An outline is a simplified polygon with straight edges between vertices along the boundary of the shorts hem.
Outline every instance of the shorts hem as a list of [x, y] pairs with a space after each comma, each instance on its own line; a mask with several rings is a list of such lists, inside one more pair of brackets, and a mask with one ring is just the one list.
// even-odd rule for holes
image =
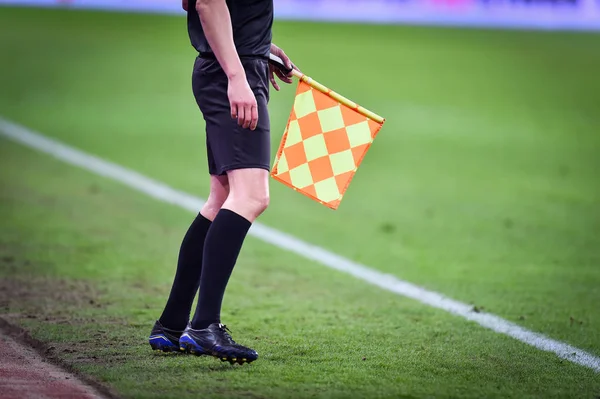
[[210, 172], [208, 174], [221, 176], [226, 174], [228, 171], [242, 169], [257, 168], [267, 170], [269, 173], [271, 169], [270, 165], [260, 164], [237, 163], [235, 164], [227, 165], [220, 168], [215, 171]]

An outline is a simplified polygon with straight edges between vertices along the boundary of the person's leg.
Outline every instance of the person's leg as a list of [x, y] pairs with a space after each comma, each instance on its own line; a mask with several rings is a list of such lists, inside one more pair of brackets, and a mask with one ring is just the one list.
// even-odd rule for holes
[[218, 176], [212, 175], [210, 177], [210, 193], [206, 202], [200, 212], [204, 217], [213, 222], [217, 214], [230, 195], [230, 183], [227, 175]]
[[155, 324], [150, 337], [150, 344], [154, 349], [165, 350], [179, 350], [178, 339], [188, 323], [193, 302], [199, 287], [201, 274], [205, 239], [212, 223], [221, 207], [227, 198], [229, 193], [228, 176], [211, 176], [209, 198], [186, 232], [180, 247], [176, 272], [175, 276], [167, 302], [159, 319]]
[[251, 362], [258, 358], [256, 351], [235, 343], [221, 322], [220, 314], [225, 291], [249, 229], [258, 216], [264, 212], [269, 202], [268, 188], [270, 161], [270, 123], [268, 111], [268, 61], [260, 59], [243, 60], [248, 80], [257, 100], [259, 118], [257, 128], [253, 131], [241, 127], [231, 117], [227, 89], [227, 78], [223, 71], [208, 62], [198, 75], [200, 80], [204, 82], [200, 104], [206, 121], [208, 137], [217, 170], [221, 173], [227, 173], [230, 187], [230, 193], [222, 208], [218, 211], [206, 238], [203, 257], [203, 267], [197, 307], [192, 321], [181, 336], [179, 348], [195, 354], [208, 354], [227, 361], [240, 363]]
[[255, 361], [259, 357], [255, 350], [237, 344], [226, 331], [226, 327], [221, 324], [220, 314], [224, 293], [251, 224], [263, 213], [269, 204], [268, 185], [268, 171], [260, 168], [236, 169], [228, 173], [230, 188], [230, 194], [215, 218], [207, 236], [205, 243], [202, 274], [196, 311], [190, 324], [183, 333], [179, 342], [182, 349], [197, 354], [208, 354], [219, 358], [223, 361], [243, 363]]
[[227, 176], [210, 176], [210, 194], [208, 200], [192, 223], [183, 239], [180, 249], [175, 277], [167, 303], [159, 320], [164, 327], [175, 330], [184, 330], [189, 320], [191, 308], [200, 283], [205, 239], [212, 223], [221, 207], [229, 195], [229, 186]]
[[251, 168], [235, 170], [228, 172], [230, 188], [230, 194], [215, 218], [205, 243], [203, 263], [203, 271], [197, 308], [191, 324], [193, 329], [203, 329], [214, 323], [219, 323], [221, 307], [226, 287], [235, 265], [250, 226], [267, 207], [269, 202], [268, 185], [268, 170]]

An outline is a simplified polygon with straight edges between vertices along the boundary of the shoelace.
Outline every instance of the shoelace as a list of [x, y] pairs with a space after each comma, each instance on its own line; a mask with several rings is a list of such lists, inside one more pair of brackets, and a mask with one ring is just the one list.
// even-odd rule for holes
[[226, 325], [222, 324], [221, 323], [219, 327], [223, 332], [224, 336], [231, 342], [229, 343], [235, 343], [229, 333], [231, 333], [231, 331]]

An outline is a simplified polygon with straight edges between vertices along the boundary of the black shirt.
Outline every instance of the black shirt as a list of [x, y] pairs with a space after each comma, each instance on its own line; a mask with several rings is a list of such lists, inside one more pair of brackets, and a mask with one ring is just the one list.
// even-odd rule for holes
[[[273, 0], [225, 0], [230, 12], [234, 42], [239, 56], [260, 56], [269, 57], [272, 36], [273, 12]], [[201, 55], [205, 54], [209, 56], [213, 54], [204, 34], [202, 26], [195, 5], [197, 0], [190, 0], [189, 3], [187, 20], [188, 24], [188, 32], [192, 45]]]

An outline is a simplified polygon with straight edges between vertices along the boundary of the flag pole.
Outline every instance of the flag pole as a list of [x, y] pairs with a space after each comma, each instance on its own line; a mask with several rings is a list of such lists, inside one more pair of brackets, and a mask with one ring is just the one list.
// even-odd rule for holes
[[[350, 108], [380, 124], [384, 124], [385, 119], [371, 111], [370, 111], [341, 95], [335, 92], [318, 82], [295, 69], [291, 70], [293, 76], [297, 77], [299, 80], [304, 82], [313, 88], [327, 95]], [[287, 75], [290, 71], [285, 65], [280, 57], [270, 53], [269, 57], [269, 61], [280, 69]]]
[[304, 82], [313, 88], [329, 96], [335, 100], [341, 103], [378, 123], [382, 124], [385, 122], [385, 118], [361, 106], [341, 95], [321, 84], [310, 77], [305, 75], [299, 71], [293, 68], [292, 74], [300, 80]]

